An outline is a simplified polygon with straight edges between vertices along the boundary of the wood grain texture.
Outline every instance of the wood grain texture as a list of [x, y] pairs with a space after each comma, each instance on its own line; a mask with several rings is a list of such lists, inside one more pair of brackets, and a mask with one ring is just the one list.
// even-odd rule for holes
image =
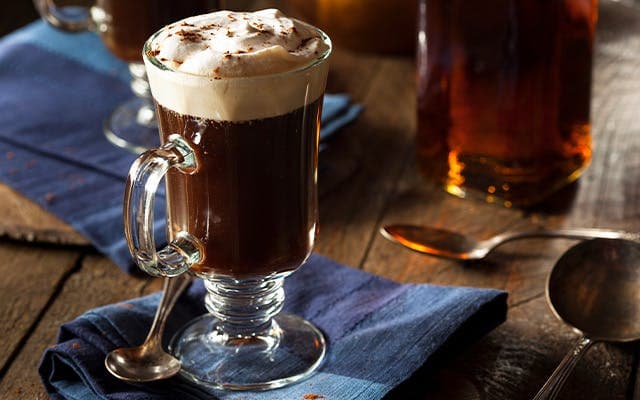
[[89, 241], [70, 226], [46, 211], [36, 204], [4, 184], [0, 182], [0, 216], [0, 237], [7, 237], [11, 239], [32, 242], [40, 242], [69, 245], [79, 245], [83, 246], [90, 245]]
[[20, 348], [24, 339], [30, 332], [38, 321], [39, 316], [66, 278], [73, 270], [78, 258], [77, 254], [73, 252], [48, 248], [37, 248], [20, 244], [0, 243], [0, 312], [0, 335], [2, 342], [0, 349], [0, 371], [6, 369], [7, 364]]
[[[355, 100], [364, 104], [364, 110], [359, 119], [339, 136], [327, 152], [338, 159], [347, 159], [357, 163], [356, 173], [344, 184], [333, 188], [332, 192], [322, 197], [320, 205], [320, 232], [315, 251], [330, 256], [339, 261], [356, 267], [361, 265], [373, 236], [376, 224], [386, 205], [389, 194], [393, 189], [411, 146], [410, 138], [413, 131], [415, 102], [413, 94], [414, 67], [409, 59], [371, 57], [344, 65], [337, 60], [332, 66], [336, 66], [334, 85], [344, 91], [354, 94]], [[346, 68], [346, 65], [360, 65], [367, 68], [361, 71]], [[350, 76], [349, 81], [340, 81]]]
[[[555, 262], [574, 241], [538, 239], [506, 244], [483, 261], [465, 264], [412, 253], [384, 240], [376, 231], [384, 223], [398, 222], [427, 224], [458, 231], [482, 239], [510, 228], [592, 226], [637, 231], [640, 224], [640, 96], [640, 13], [615, 2], [601, 1], [594, 75], [592, 110], [594, 159], [580, 180], [537, 207], [524, 210], [501, 208], [485, 203], [455, 198], [423, 180], [416, 170], [413, 152], [413, 137], [415, 133], [414, 67], [412, 59], [360, 55], [338, 50], [332, 60], [328, 92], [347, 92], [366, 107], [358, 120], [340, 132], [320, 158], [336, 175], [321, 175], [320, 232], [316, 250], [339, 261], [402, 282], [427, 283], [501, 288], [510, 292], [508, 321], [477, 343], [461, 344], [458, 356], [449, 360], [438, 374], [419, 372], [388, 397], [394, 399], [531, 399], [578, 337], [551, 314], [544, 296], [546, 276]], [[88, 256], [76, 272], [73, 260], [83, 256], [81, 248], [66, 252], [60, 250], [10, 244], [0, 246], [0, 256], [11, 261], [0, 267], [22, 272], [1, 278], [0, 302], [8, 305], [0, 316], [10, 332], [10, 348], [22, 348], [16, 357], [0, 350], [0, 362], [9, 365], [0, 384], [0, 398], [46, 398], [35, 369], [43, 350], [53, 342], [59, 325], [92, 307], [159, 290], [161, 281], [126, 276], [107, 260], [98, 256]], [[638, 398], [636, 345], [617, 346], [598, 343], [579, 364], [561, 394], [560, 399], [616, 399]], [[6, 188], [0, 185], [0, 214], [8, 225], [0, 225], [0, 234], [12, 237], [5, 226], [19, 227], [39, 240], [75, 243], [67, 238], [68, 228]]]
[[[142, 295], [148, 282], [147, 278], [139, 278], [128, 275], [121, 271], [110, 261], [100, 256], [88, 256], [83, 259], [81, 268], [68, 279], [63, 288], [26, 342], [24, 348], [10, 367], [0, 383], [0, 399], [46, 399], [47, 397], [37, 372], [37, 366], [45, 349], [54, 344], [58, 328], [61, 324], [74, 318], [92, 308], [124, 300]], [[33, 290], [37, 289], [36, 285], [32, 285]]]
[[[558, 193], [543, 204], [527, 210], [505, 209], [468, 200], [454, 199], [422, 180], [409, 161], [382, 222], [422, 223], [450, 229], [482, 239], [509, 228], [521, 228], [541, 225], [549, 227], [603, 227], [637, 231], [640, 224], [640, 135], [637, 114], [640, 109], [640, 38], [640, 18], [618, 4], [602, 3], [594, 72], [592, 114], [594, 155], [591, 165], [577, 183]], [[376, 237], [363, 269], [404, 282], [425, 282], [437, 284], [478, 286], [504, 289], [510, 293], [508, 321], [450, 364], [438, 377], [433, 378], [423, 398], [523, 399], [533, 397], [578, 337], [571, 329], [556, 319], [548, 308], [544, 294], [547, 274], [562, 253], [575, 242], [567, 240], [532, 240], [507, 244], [483, 261], [465, 264], [412, 253]], [[597, 344], [578, 365], [560, 395], [560, 399], [626, 399], [634, 393], [634, 345], [620, 346]], [[424, 382], [414, 378], [405, 383], [404, 392], [423, 392]]]

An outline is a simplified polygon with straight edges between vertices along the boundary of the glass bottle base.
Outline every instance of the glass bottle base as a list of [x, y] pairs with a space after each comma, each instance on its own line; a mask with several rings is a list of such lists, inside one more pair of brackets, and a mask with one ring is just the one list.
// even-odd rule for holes
[[175, 335], [169, 349], [182, 362], [181, 376], [201, 386], [212, 389], [233, 390], [263, 390], [282, 387], [306, 378], [322, 364], [326, 349], [326, 344], [323, 334], [309, 322], [297, 316], [283, 313], [273, 318], [271, 328], [259, 335], [233, 337], [222, 333], [219, 320], [209, 313], [191, 321]]
[[564, 160], [551, 159], [544, 161], [521, 162], [514, 165], [487, 157], [454, 157], [450, 155], [447, 162], [438, 162], [418, 156], [418, 164], [421, 174], [428, 180], [441, 184], [447, 192], [458, 197], [464, 198], [468, 197], [501, 205], [508, 208], [513, 206], [520, 207], [527, 207], [532, 206], [543, 201], [563, 187], [578, 179], [590, 161], [590, 153], [583, 156], [578, 156]]

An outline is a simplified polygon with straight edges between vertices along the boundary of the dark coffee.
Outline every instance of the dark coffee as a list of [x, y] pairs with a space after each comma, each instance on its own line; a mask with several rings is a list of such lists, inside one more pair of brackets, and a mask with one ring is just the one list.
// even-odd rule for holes
[[166, 177], [169, 228], [171, 235], [184, 230], [201, 241], [204, 249], [204, 259], [192, 268], [193, 272], [238, 277], [260, 276], [296, 269], [311, 252], [315, 234], [317, 217], [316, 174], [318, 134], [322, 100], [322, 96], [311, 104], [281, 116], [241, 122], [216, 121], [179, 114], [158, 104], [157, 108], [162, 139], [166, 141], [171, 134], [180, 134], [195, 151], [199, 168], [194, 174], [186, 174], [174, 169], [169, 170]]
[[97, 0], [93, 14], [99, 26], [99, 31], [103, 41], [109, 50], [117, 57], [127, 62], [142, 62], [141, 52], [144, 44], [150, 35], [165, 25], [180, 19], [210, 11], [218, 7], [218, 0]]

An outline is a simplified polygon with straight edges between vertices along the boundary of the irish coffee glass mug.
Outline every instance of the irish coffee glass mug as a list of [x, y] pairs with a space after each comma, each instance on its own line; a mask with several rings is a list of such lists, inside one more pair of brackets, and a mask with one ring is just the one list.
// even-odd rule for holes
[[[280, 387], [305, 378], [320, 366], [325, 354], [325, 340], [322, 333], [309, 322], [297, 316], [280, 312], [284, 301], [283, 280], [304, 263], [312, 250], [317, 227], [317, 161], [321, 106], [326, 81], [331, 42], [325, 34], [318, 31], [329, 48], [312, 63], [296, 70], [264, 76], [214, 79], [182, 73], [166, 67], [147, 51], [156, 34], [145, 45], [144, 59], [158, 111], [163, 146], [143, 153], [132, 165], [126, 187], [124, 210], [125, 234], [132, 255], [141, 269], [155, 276], [173, 276], [189, 272], [204, 280], [207, 292], [205, 303], [208, 313], [188, 323], [172, 340], [169, 349], [182, 363], [181, 375], [196, 384], [215, 389], [256, 390]], [[219, 98], [219, 109], [268, 110], [269, 115], [241, 120], [195, 117], [167, 107], [163, 99], [202, 108], [203, 100], [224, 91], [228, 94]], [[159, 183], [164, 177], [166, 184], [168, 246], [157, 251], [153, 235], [154, 199]], [[273, 111], [281, 103], [295, 104], [294, 109]], [[197, 114], [219, 115], [218, 111], [202, 109]]]
[[103, 123], [104, 135], [115, 145], [139, 153], [158, 145], [158, 134], [157, 121], [141, 55], [142, 48], [147, 38], [164, 25], [182, 18], [207, 12], [215, 8], [218, 1], [210, 0], [182, 0], [178, 2], [171, 0], [138, 0], [132, 1], [110, 0], [96, 0], [91, 7], [79, 6], [58, 7], [53, 0], [32, 0], [42, 18], [55, 27], [70, 32], [95, 31], [100, 34], [103, 42], [113, 55], [127, 63], [132, 79], [130, 85], [135, 97], [119, 105]]

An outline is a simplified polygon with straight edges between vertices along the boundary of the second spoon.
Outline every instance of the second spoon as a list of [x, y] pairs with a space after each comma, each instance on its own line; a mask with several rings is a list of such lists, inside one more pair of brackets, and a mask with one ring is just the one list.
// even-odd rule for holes
[[380, 232], [386, 239], [404, 246], [410, 249], [421, 253], [458, 260], [480, 260], [487, 256], [492, 250], [506, 242], [528, 238], [544, 238], [595, 239], [616, 239], [639, 240], [640, 234], [604, 229], [581, 228], [569, 229], [542, 229], [523, 231], [517, 230], [504, 232], [485, 240], [479, 241], [455, 232], [426, 226], [394, 224], [381, 227]]

